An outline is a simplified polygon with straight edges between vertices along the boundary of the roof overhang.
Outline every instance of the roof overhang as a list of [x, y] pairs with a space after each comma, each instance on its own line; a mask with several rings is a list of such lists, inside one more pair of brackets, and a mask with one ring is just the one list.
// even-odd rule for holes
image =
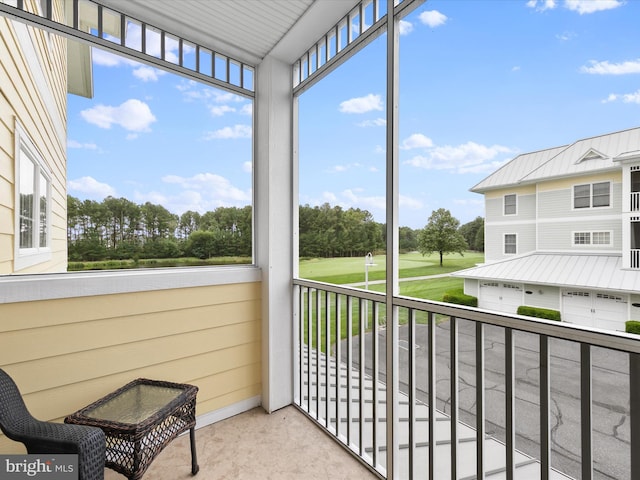
[[249, 65], [256, 66], [268, 55], [273, 55], [285, 63], [293, 63], [323, 35], [352, 10], [359, 0], [272, 0], [263, 2], [243, 0], [153, 0], [97, 0], [100, 4], [148, 24], [190, 40]]

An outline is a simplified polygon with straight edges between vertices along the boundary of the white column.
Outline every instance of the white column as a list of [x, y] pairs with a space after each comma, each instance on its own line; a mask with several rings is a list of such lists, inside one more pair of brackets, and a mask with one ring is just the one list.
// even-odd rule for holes
[[292, 290], [293, 262], [293, 213], [292, 111], [292, 83], [290, 66], [272, 57], [266, 57], [258, 67], [256, 74], [256, 96], [254, 116], [254, 205], [255, 251], [257, 264], [262, 270], [262, 407], [270, 413], [293, 402], [293, 366], [292, 362], [293, 326]]

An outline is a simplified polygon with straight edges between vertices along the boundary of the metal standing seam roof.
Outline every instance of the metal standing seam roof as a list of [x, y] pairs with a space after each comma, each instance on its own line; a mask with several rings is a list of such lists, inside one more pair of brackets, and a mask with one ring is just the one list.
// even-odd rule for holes
[[605, 290], [617, 292], [640, 293], [640, 271], [622, 269], [622, 255], [541, 253], [531, 253], [516, 258], [504, 260], [471, 268], [450, 274], [456, 277], [483, 280], [495, 280], [509, 282], [551, 285], [563, 287]]
[[490, 189], [501, 188], [523, 184], [532, 184], [546, 179], [557, 178], [620, 168], [619, 160], [629, 154], [640, 150], [640, 127], [579, 140], [569, 145], [520, 155], [489, 176], [473, 187], [471, 191], [481, 193]]

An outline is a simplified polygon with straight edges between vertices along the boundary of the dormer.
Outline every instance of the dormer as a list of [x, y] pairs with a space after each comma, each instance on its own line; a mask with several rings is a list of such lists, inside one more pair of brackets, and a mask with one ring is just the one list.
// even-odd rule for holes
[[608, 156], [603, 154], [597, 150], [593, 148], [589, 148], [581, 157], [579, 157], [575, 164], [580, 164], [580, 163], [592, 160], [604, 160], [608, 158]]

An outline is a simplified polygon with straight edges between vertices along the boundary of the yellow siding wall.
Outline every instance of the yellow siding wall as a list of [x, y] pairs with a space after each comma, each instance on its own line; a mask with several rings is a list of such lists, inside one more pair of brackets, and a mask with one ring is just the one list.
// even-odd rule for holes
[[[25, 53], [22, 49], [16, 29], [6, 17], [0, 17], [0, 274], [13, 273], [14, 238], [15, 220], [14, 214], [15, 192], [13, 187], [15, 180], [15, 155], [14, 134], [16, 121], [20, 122], [36, 146], [52, 174], [51, 237], [52, 257], [51, 261], [23, 269], [20, 273], [66, 271], [66, 107], [67, 75], [66, 39], [28, 26], [32, 45], [41, 66], [38, 73], [31, 70]], [[62, 18], [62, 3], [54, 1], [54, 17]], [[37, 2], [33, 0], [25, 3], [28, 10], [35, 11]], [[45, 92], [39, 88], [38, 83], [46, 85]]]
[[[130, 381], [140, 377], [195, 384], [199, 387], [197, 416], [261, 395], [261, 288], [259, 282], [248, 283], [40, 301], [0, 304], [0, 366], [12, 376], [18, 385], [32, 414], [42, 420], [62, 421], [64, 417]], [[0, 453], [24, 453], [23, 446], [2, 436], [0, 440]]]

